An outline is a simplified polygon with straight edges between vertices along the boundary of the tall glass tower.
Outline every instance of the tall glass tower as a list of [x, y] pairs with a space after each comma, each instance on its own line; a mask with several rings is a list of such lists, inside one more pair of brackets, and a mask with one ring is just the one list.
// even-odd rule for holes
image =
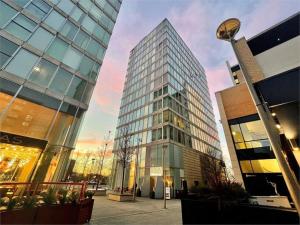
[[[131, 146], [135, 148], [139, 146], [137, 181], [137, 188], [141, 189], [142, 196], [148, 196], [153, 190], [158, 198], [162, 197], [163, 186], [162, 175], [162, 149], [165, 148], [165, 160], [167, 183], [173, 191], [182, 187], [184, 180], [189, 187], [196, 181], [205, 182], [201, 168], [201, 157], [212, 152], [215, 157], [221, 158], [220, 146], [205, 74], [204, 70], [198, 61], [166, 18], [149, 34], [131, 50], [121, 104], [113, 151], [120, 149], [124, 127], [131, 133]], [[122, 178], [122, 169], [116, 157], [113, 167], [114, 171], [112, 184], [114, 188], [120, 187]], [[134, 184], [134, 172], [135, 166], [133, 160], [126, 170], [125, 187], [132, 188]]]
[[68, 158], [74, 146], [76, 139], [84, 114], [87, 109], [97, 78], [121, 4], [121, 0], [0, 0], [0, 132], [0, 181], [17, 181], [21, 182], [33, 180], [45, 181], [62, 180], [68, 167]]

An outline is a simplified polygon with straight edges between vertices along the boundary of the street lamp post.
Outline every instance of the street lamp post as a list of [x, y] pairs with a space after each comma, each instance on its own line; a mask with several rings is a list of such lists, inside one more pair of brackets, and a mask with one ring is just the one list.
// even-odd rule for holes
[[216, 35], [218, 39], [229, 41], [231, 44], [239, 64], [244, 79], [259, 116], [264, 126], [271, 144], [274, 153], [277, 160], [288, 189], [299, 215], [300, 215], [300, 188], [297, 180], [285, 158], [283, 154], [279, 138], [275, 136], [278, 136], [274, 130], [275, 128], [275, 123], [267, 106], [262, 103], [255, 90], [253, 84], [246, 68], [243, 61], [240, 56], [239, 52], [237, 50], [235, 43], [236, 42], [234, 38], [239, 30], [240, 26], [240, 22], [237, 18], [232, 18], [225, 21], [218, 27]]
[[135, 201], [136, 197], [136, 189], [137, 183], [136, 181], [137, 177], [138, 163], [139, 163], [138, 161], [139, 149], [139, 145], [141, 141], [141, 140], [139, 137], [138, 140], [136, 141], [138, 141], [137, 145], [136, 154], [135, 169], [134, 176], [134, 180], [133, 195], [133, 201]]
[[164, 207], [162, 208], [166, 209], [167, 208], [166, 205], [166, 180], [165, 165], [165, 152], [167, 148], [167, 145], [163, 145], [162, 154], [162, 162], [163, 178], [163, 191]]

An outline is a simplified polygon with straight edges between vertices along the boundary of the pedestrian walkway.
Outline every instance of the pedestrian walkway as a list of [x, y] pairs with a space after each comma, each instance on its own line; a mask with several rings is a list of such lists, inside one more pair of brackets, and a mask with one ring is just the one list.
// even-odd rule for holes
[[135, 225], [182, 225], [181, 211], [180, 200], [167, 200], [167, 209], [163, 209], [163, 200], [158, 200], [146, 198], [137, 198], [137, 202], [118, 202], [107, 200], [107, 196], [94, 196], [95, 201], [92, 218], [89, 224], [96, 225]]

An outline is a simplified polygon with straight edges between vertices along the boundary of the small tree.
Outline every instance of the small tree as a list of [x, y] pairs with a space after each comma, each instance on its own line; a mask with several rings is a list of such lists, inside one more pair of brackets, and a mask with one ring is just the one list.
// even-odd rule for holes
[[122, 132], [121, 138], [119, 144], [119, 148], [116, 152], [117, 160], [117, 162], [121, 164], [122, 168], [122, 173], [121, 190], [121, 194], [123, 194], [124, 188], [125, 169], [126, 169], [127, 166], [131, 161], [134, 154], [134, 148], [131, 147], [131, 142], [130, 144], [131, 138], [131, 134], [129, 134], [129, 129], [127, 128], [125, 128]]
[[223, 160], [216, 157], [216, 153], [211, 151], [206, 156], [201, 156], [202, 172], [203, 175], [206, 180], [208, 187], [213, 193], [221, 198], [226, 199], [244, 199], [248, 197], [248, 195], [240, 183], [234, 182], [234, 178], [226, 168]]
[[223, 181], [227, 179], [226, 171], [224, 162], [220, 159], [218, 159], [215, 151], [209, 151], [207, 155], [205, 155], [201, 156], [201, 163], [202, 173], [207, 184], [210, 188], [216, 187], [220, 185]]

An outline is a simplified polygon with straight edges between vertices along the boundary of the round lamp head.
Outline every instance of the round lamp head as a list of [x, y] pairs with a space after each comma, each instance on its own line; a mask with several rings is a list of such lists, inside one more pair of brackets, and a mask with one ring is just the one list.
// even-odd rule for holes
[[239, 30], [240, 28], [240, 21], [236, 18], [232, 18], [228, 19], [219, 25], [218, 30], [217, 28], [216, 34], [217, 38], [222, 40], [231, 41], [235, 36]]

